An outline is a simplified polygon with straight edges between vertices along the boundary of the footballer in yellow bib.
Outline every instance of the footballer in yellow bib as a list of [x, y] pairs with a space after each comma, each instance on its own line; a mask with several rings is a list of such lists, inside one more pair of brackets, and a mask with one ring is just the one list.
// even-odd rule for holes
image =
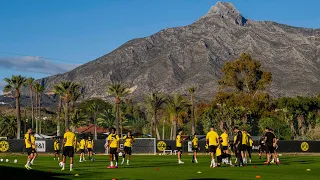
[[123, 137], [124, 143], [124, 150], [122, 162], [121, 164], [123, 164], [125, 160], [127, 154], [127, 165], [129, 165], [130, 157], [132, 153], [132, 144], [134, 141], [135, 140], [133, 136], [132, 136], [130, 131], [129, 131], [126, 136]]

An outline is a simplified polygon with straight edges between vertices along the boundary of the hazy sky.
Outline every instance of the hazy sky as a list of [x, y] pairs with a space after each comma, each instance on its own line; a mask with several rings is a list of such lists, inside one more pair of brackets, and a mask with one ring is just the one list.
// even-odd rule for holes
[[[0, 0], [0, 7], [0, 90], [4, 85], [3, 79], [13, 74], [18, 75], [31, 76], [38, 78], [49, 76], [58, 73], [62, 73], [101, 56], [113, 50], [130, 39], [148, 36], [165, 28], [187, 25], [195, 21], [206, 13], [217, 1], [213, 0], [97, 0], [90, 1], [86, 0], [56, 0], [52, 1], [36, 0]], [[269, 20], [291, 25], [312, 28], [320, 28], [320, 0], [312, 0], [231, 0], [234, 5], [245, 17], [255, 20]]]

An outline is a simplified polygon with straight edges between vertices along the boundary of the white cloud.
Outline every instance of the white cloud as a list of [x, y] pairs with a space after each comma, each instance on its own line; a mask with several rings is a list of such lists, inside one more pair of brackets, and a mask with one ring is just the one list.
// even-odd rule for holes
[[47, 60], [40, 57], [30, 56], [25, 56], [23, 57], [0, 57], [0, 67], [3, 68], [14, 69], [28, 71], [42, 73], [46, 74], [53, 75], [66, 72], [71, 70], [75, 68], [81, 64], [72, 64], [60, 63], [53, 61]]

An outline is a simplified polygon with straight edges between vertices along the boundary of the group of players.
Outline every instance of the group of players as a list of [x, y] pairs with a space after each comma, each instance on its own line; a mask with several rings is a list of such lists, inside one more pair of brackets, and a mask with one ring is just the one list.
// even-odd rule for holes
[[[237, 166], [243, 166], [248, 163], [247, 158], [248, 156], [251, 164], [251, 156], [253, 141], [250, 134], [245, 131], [241, 131], [238, 127], [233, 127], [234, 135], [235, 133], [233, 144], [229, 139], [227, 129], [219, 136], [212, 126], [206, 136], [206, 151], [210, 154], [211, 160], [210, 168], [219, 167], [223, 163], [233, 166], [229, 149], [235, 154]], [[279, 160], [276, 152], [277, 140], [271, 128], [265, 128], [265, 136], [260, 140], [259, 147], [259, 154], [261, 159], [262, 152], [265, 151], [267, 159], [266, 164], [270, 165], [272, 156], [276, 164], [279, 164]], [[61, 164], [62, 170], [65, 170], [66, 157], [69, 157], [70, 161], [70, 171], [73, 171], [73, 166], [74, 160], [73, 160], [75, 149], [77, 149], [77, 142], [76, 135], [68, 129], [64, 135], [62, 146], [63, 152], [63, 156]], [[121, 157], [120, 148], [120, 140], [119, 136], [116, 132], [115, 128], [111, 128], [111, 132], [107, 138], [107, 142], [104, 147], [109, 151], [110, 165], [108, 168], [118, 168], [119, 154]], [[25, 135], [25, 144], [28, 155], [27, 161], [25, 168], [29, 170], [37, 156], [35, 138], [31, 128]], [[91, 159], [94, 145], [94, 141], [89, 136], [88, 139], [82, 138], [79, 145], [80, 155], [79, 163], [85, 161], [85, 148], [88, 152], [89, 161]], [[129, 165], [130, 158], [132, 151], [132, 143], [136, 140], [129, 131], [128, 134], [123, 137], [124, 143], [124, 152], [122, 156], [122, 165], [124, 162], [127, 155], [127, 165]], [[176, 145], [178, 152], [178, 164], [184, 164], [181, 160], [183, 142], [186, 138], [182, 138], [183, 129], [179, 129], [176, 139]], [[195, 132], [192, 142], [192, 147], [193, 153], [192, 162], [198, 163], [197, 154], [200, 149], [198, 136]], [[58, 156], [58, 161], [60, 161], [60, 143], [58, 138], [54, 142], [54, 148], [55, 152], [54, 157], [54, 161]], [[215, 161], [215, 156], [217, 159], [217, 164]]]
[[[251, 162], [251, 157], [253, 142], [251, 135], [248, 132], [239, 130], [239, 127], [234, 127], [233, 130], [235, 135], [232, 143], [229, 139], [229, 137], [226, 127], [220, 137], [212, 126], [206, 136], [206, 151], [210, 154], [211, 160], [210, 168], [219, 167], [223, 163], [230, 164], [228, 165], [233, 166], [229, 149], [235, 154], [236, 158], [236, 166], [243, 166], [248, 163], [247, 156], [249, 159], [250, 164]], [[266, 152], [267, 161], [264, 163], [270, 165], [271, 162], [278, 164], [280, 163], [276, 152], [277, 144], [277, 140], [271, 128], [265, 128], [265, 136], [262, 137], [259, 144], [259, 154], [261, 159], [262, 150]], [[181, 161], [182, 149], [182, 145], [184, 140], [182, 137], [182, 129], [178, 129], [178, 134], [176, 138], [176, 145], [178, 152], [178, 164], [182, 164], [185, 163]], [[195, 133], [192, 142], [192, 147], [193, 153], [192, 162], [198, 163], [197, 156], [198, 151], [200, 150], [197, 133]], [[271, 161], [271, 156], [273, 156], [273, 160]], [[217, 160], [217, 164], [215, 161], [215, 156]]]

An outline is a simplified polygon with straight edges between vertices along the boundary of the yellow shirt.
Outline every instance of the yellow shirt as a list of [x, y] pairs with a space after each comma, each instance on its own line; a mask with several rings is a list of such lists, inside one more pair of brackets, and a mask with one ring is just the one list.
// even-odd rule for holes
[[209, 141], [209, 146], [213, 146], [211, 145], [215, 146], [218, 146], [218, 142], [217, 139], [219, 138], [219, 134], [218, 136], [217, 132], [213, 131], [209, 131], [211, 132], [208, 132], [206, 136], [206, 140]]
[[127, 147], [132, 147], [132, 143], [134, 139], [134, 137], [132, 136], [125, 136], [124, 135], [123, 140], [125, 140], [124, 146]]
[[181, 139], [181, 135], [179, 135], [181, 134], [177, 135], [176, 140], [176, 147], [182, 147]]
[[192, 147], [194, 148], [198, 148], [198, 138], [195, 136], [192, 141]]
[[218, 146], [216, 150], [216, 156], [220, 156], [222, 154], [220, 146]]
[[86, 142], [83, 138], [80, 142], [80, 144], [79, 148], [81, 149], [85, 149], [86, 143]]
[[236, 143], [237, 135], [235, 135], [234, 138], [234, 143]]
[[35, 149], [35, 139], [34, 135], [31, 135], [31, 138], [32, 148]]
[[91, 148], [92, 150], [94, 143], [92, 139], [91, 140], [87, 140], [86, 142], [87, 148]]
[[74, 147], [75, 143], [74, 142], [76, 141], [76, 137], [74, 133], [72, 132], [66, 132], [64, 135], [64, 139], [66, 139], [65, 145], [63, 146], [69, 146]]
[[222, 133], [220, 137], [222, 138], [222, 144], [221, 142], [222, 146], [228, 146], [229, 140], [228, 134], [227, 133], [223, 133], [223, 135]]
[[[31, 148], [33, 146], [31, 145], [31, 134], [27, 133], [25, 134], [25, 146], [26, 146], [26, 148]], [[28, 142], [28, 141], [30, 141]], [[30, 142], [30, 143], [29, 142]]]
[[112, 141], [108, 143], [111, 143], [109, 144], [111, 148], [118, 148], [118, 144], [120, 140], [119, 136], [115, 134], [110, 134], [108, 137], [108, 141]]
[[60, 150], [59, 141], [54, 141], [54, 149], [55, 151]]
[[249, 146], [252, 147], [253, 145], [253, 141], [250, 137], [249, 144]]
[[243, 145], [247, 145], [248, 139], [247, 133], [242, 132], [242, 143]]

